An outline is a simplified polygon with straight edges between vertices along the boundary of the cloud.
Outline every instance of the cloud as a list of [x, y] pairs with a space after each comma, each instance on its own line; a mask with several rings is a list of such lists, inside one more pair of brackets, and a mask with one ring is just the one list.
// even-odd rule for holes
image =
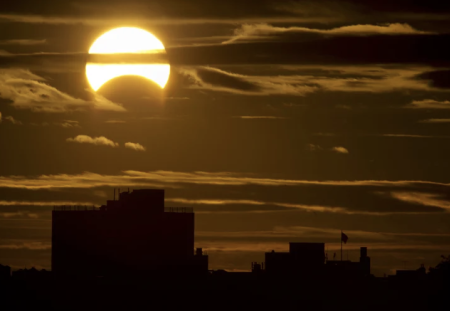
[[311, 151], [316, 151], [323, 150], [321, 146], [312, 144], [308, 144], [306, 147], [306, 150]]
[[356, 180], [352, 181], [344, 180], [326, 180], [322, 181], [312, 180], [276, 179], [256, 177], [252, 175], [227, 172], [185, 172], [163, 171], [151, 171], [149, 172], [128, 170], [119, 175], [104, 175], [87, 172], [80, 174], [71, 175], [67, 174], [51, 175], [42, 175], [34, 178], [23, 176], [0, 177], [0, 188], [41, 189], [76, 188], [92, 188], [105, 186], [116, 187], [178, 187], [177, 184], [219, 185], [228, 186], [243, 186], [247, 185], [270, 186], [296, 186], [309, 185], [330, 186], [353, 187], [421, 187], [428, 185], [450, 187], [450, 183], [442, 183], [429, 181], [411, 180], [400, 180], [396, 181], [380, 180]]
[[[330, 92], [356, 92], [379, 93], [407, 90], [434, 91], [436, 90], [423, 80], [414, 79], [419, 74], [428, 70], [428, 67], [409, 67], [357, 66], [293, 66], [280, 66], [278, 67], [288, 74], [266, 75], [247, 75], [229, 72], [218, 68], [208, 67], [180, 67], [179, 72], [188, 78], [189, 88], [193, 89], [206, 90], [244, 95], [258, 96], [279, 95], [304, 96], [313, 93], [329, 91]], [[215, 75], [204, 74], [209, 71]]]
[[427, 119], [419, 121], [421, 123], [450, 123], [450, 119], [446, 119], [442, 118], [444, 119], [434, 118], [436, 119]]
[[45, 44], [48, 42], [44, 39], [40, 40], [30, 39], [17, 39], [15, 40], [0, 40], [0, 45], [40, 45]]
[[16, 250], [20, 249], [37, 250], [50, 250], [51, 248], [51, 243], [33, 242], [23, 242], [25, 243], [15, 244], [0, 244], [0, 249], [12, 249]]
[[97, 145], [103, 145], [113, 147], [117, 147], [120, 145], [119, 144], [112, 141], [103, 136], [97, 137], [92, 138], [92, 137], [85, 135], [79, 135], [74, 138], [68, 138], [67, 140], [68, 142], [85, 143]]
[[[434, 199], [443, 201], [449, 188], [450, 184], [425, 181], [342, 180], [330, 181], [275, 179], [256, 177], [251, 174], [242, 174], [222, 172], [188, 172], [154, 171], [149, 172], [135, 171], [125, 171], [120, 174], [112, 175], [103, 175], [86, 172], [72, 175], [67, 174], [32, 176], [10, 176], [0, 177], [0, 188], [31, 190], [42, 190], [73, 189], [77, 193], [76, 189], [87, 189], [107, 191], [101, 187], [163, 188], [171, 189], [166, 201], [171, 202], [176, 206], [196, 205], [196, 212], [203, 214], [221, 213], [226, 214], [280, 213], [288, 218], [298, 212], [306, 212], [348, 215], [364, 215], [381, 216], [402, 214], [415, 215], [436, 215], [450, 212], [443, 204], [418, 204], [410, 200], [400, 200], [390, 194], [394, 192], [416, 192], [425, 190], [436, 195]], [[60, 203], [51, 198], [48, 202], [38, 198], [34, 204], [28, 200], [19, 200], [1, 201], [0, 205], [16, 206], [83, 205], [92, 205], [91, 203], [71, 202], [72, 198], [62, 198]], [[192, 193], [193, 189], [202, 189], [203, 196]], [[97, 202], [98, 199], [89, 197], [86, 201]]]
[[[198, 236], [205, 237], [236, 237], [251, 238], [255, 237], [260, 238], [292, 238], [302, 236], [310, 238], [327, 239], [335, 239], [335, 237], [340, 235], [341, 229], [315, 227], [299, 226], [275, 226], [272, 230], [260, 231], [245, 231], [223, 232], [221, 231], [199, 232]], [[393, 241], [393, 237], [444, 237], [450, 237], [450, 234], [444, 233], [428, 233], [406, 232], [396, 232], [382, 231], [378, 232], [358, 230], [345, 230], [345, 233], [352, 237], [353, 241], [363, 240], [365, 241], [370, 240], [371, 242], [376, 241]]]
[[322, 133], [318, 132], [320, 133], [314, 133], [313, 136], [318, 136], [329, 137], [333, 137], [337, 135], [334, 133]]
[[90, 206], [94, 205], [93, 203], [89, 202], [85, 202], [63, 201], [10, 201], [0, 200], [0, 206], [60, 206], [64, 205], [73, 206]]
[[188, 97], [166, 97], [165, 100], [172, 100], [176, 101], [181, 100], [190, 100], [190, 98]]
[[[278, 94], [287, 94], [301, 96], [311, 93], [319, 89], [315, 86], [310, 86], [306, 83], [299, 82], [296, 84], [277, 81], [277, 77], [247, 76], [224, 71], [220, 69], [209, 67], [184, 67], [180, 69], [180, 73], [188, 77], [191, 83], [190, 88], [217, 91], [245, 95], [254, 95], [258, 96]], [[209, 71], [214, 73], [212, 76], [204, 73]]]
[[240, 75], [228, 73], [218, 69], [207, 67], [201, 67], [196, 69], [196, 74], [200, 80], [208, 83], [212, 85], [219, 85], [225, 88], [242, 90], [243, 91], [258, 91], [259, 87], [255, 84], [248, 81], [246, 81], [245, 77]]
[[[237, 41], [231, 44], [223, 44], [195, 45], [176, 47], [168, 47], [167, 52], [171, 59], [171, 64], [175, 66], [188, 66], [213, 65], [217, 67], [223, 65], [248, 65], [252, 64], [265, 65], [269, 64], [273, 65], [280, 64], [290, 65], [294, 64], [313, 65], [333, 65], [370, 64], [374, 67], [392, 64], [400, 65], [405, 69], [417, 67], [421, 64], [430, 64], [428, 71], [436, 71], [435, 64], [442, 64], [441, 68], [447, 68], [449, 54], [445, 52], [449, 39], [448, 34], [422, 35], [375, 35], [371, 36], [351, 35], [342, 36], [332, 35], [325, 36], [320, 34], [310, 33], [285, 33], [281, 35], [272, 36], [268, 39], [245, 41]], [[437, 88], [440, 84], [430, 83], [430, 79], [420, 78], [421, 72], [410, 79]], [[390, 46], [397, 53], [390, 53], [386, 46]], [[426, 48], [433, 45], [434, 49]]]
[[[30, 122], [32, 123], [28, 123], [32, 126], [41, 126], [45, 127], [50, 126], [50, 123], [46, 122], [38, 123], [34, 122]], [[55, 125], [62, 125], [59, 123], [55, 123]]]
[[7, 120], [11, 122], [12, 124], [16, 125], [20, 125], [24, 124], [20, 121], [15, 119], [14, 117], [10, 116], [6, 116], [5, 115], [4, 120]]
[[384, 134], [381, 136], [388, 137], [396, 137], [413, 138], [449, 138], [450, 136], [434, 136], [424, 135], [406, 134]]
[[414, 101], [410, 104], [406, 106], [406, 108], [421, 109], [450, 109], [450, 101], [439, 101], [430, 99], [426, 99], [424, 100]]
[[[308, 144], [305, 149], [312, 152], [316, 151], [320, 151], [324, 150], [320, 145]], [[349, 154], [349, 152], [346, 148], [338, 146], [330, 149], [331, 151], [343, 154]]]
[[435, 207], [441, 208], [446, 210], [450, 212], [450, 201], [441, 195], [431, 193], [417, 192], [391, 192], [390, 194], [392, 198], [409, 203]]
[[234, 30], [234, 37], [222, 43], [227, 44], [242, 40], [246, 41], [253, 40], [267, 40], [274, 39], [274, 36], [286, 34], [314, 34], [330, 36], [358, 36], [381, 35], [406, 35], [431, 34], [428, 32], [420, 31], [413, 28], [407, 24], [395, 23], [383, 25], [354, 25], [346, 26], [330, 29], [317, 29], [302, 27], [278, 27], [270, 25], [266, 23], [262, 23], [258, 24], [245, 24]]
[[79, 122], [75, 120], [65, 120], [60, 123], [55, 123], [55, 124], [65, 128], [80, 128]]
[[227, 18], [156, 18], [158, 17], [141, 19], [137, 18], [130, 19], [120, 18], [122, 19], [100, 18], [82, 18], [71, 16], [51, 16], [24, 14], [0, 14], [0, 20], [19, 23], [39, 24], [62, 25], [78, 25], [107, 26], [118, 24], [133, 24], [156, 25], [186, 25], [225, 24], [236, 25], [236, 23], [259, 23], [263, 22], [274, 23], [311, 23], [336, 21], [338, 19], [331, 17], [324, 18], [322, 17], [264, 17], [236, 18], [235, 14]]
[[[219, 199], [197, 199], [171, 198], [164, 201], [169, 202], [196, 205], [241, 205], [274, 206], [286, 208], [289, 210], [302, 210], [308, 212], [323, 212], [345, 214], [352, 215], [356, 214], [363, 215], [367, 215], [380, 216], [398, 214], [406, 214], [409, 212], [399, 212], [385, 211], [379, 212], [363, 211], [351, 210], [345, 207], [327, 206], [300, 204], [276, 202], [270, 202], [251, 200], [241, 200]], [[280, 212], [280, 210], [254, 210], [246, 211], [244, 210], [243, 212], [257, 213]], [[229, 213], [229, 211], [214, 210], [213, 213]], [[411, 214], [415, 214], [417, 212], [410, 212]], [[206, 213], [201, 211], [196, 213]]]
[[45, 83], [45, 79], [30, 72], [30, 71], [22, 69], [0, 69], [0, 97], [7, 99], [12, 101], [12, 106], [19, 109], [28, 109], [37, 112], [45, 112], [60, 113], [75, 110], [84, 110], [88, 108], [100, 110], [121, 111], [126, 111], [123, 107], [118, 104], [112, 102], [94, 92], [91, 92], [93, 99], [89, 100], [78, 99], [60, 91], [53, 87]]
[[339, 147], [333, 147], [331, 150], [335, 152], [345, 154], [349, 154], [349, 152], [346, 148], [338, 146]]
[[145, 151], [146, 149], [145, 147], [138, 143], [127, 142], [126, 144], [125, 142], [125, 147], [136, 151]]
[[286, 119], [285, 117], [269, 116], [233, 116], [233, 118], [244, 119], [266, 119], [273, 120]]
[[[0, 213], [0, 218], [20, 218], [24, 217], [27, 218], [31, 218], [35, 219], [40, 217], [37, 214], [28, 212], [29, 211], [19, 211], [17, 212], [12, 212]], [[2, 200], [1, 202], [0, 200], [0, 206], [1, 204]]]
[[105, 123], [112, 124], [121, 124], [126, 123], [126, 121], [120, 120], [109, 120], [105, 121]]
[[418, 77], [415, 78], [424, 80], [432, 86], [442, 91], [442, 90], [446, 90], [450, 89], [450, 81], [449, 83], [450, 75], [450, 70], [448, 69], [444, 69], [442, 70], [433, 70], [425, 72], [417, 76]]
[[0, 56], [7, 57], [11, 57], [9, 56], [15, 55], [10, 53], [10, 52], [4, 50], [0, 50]]

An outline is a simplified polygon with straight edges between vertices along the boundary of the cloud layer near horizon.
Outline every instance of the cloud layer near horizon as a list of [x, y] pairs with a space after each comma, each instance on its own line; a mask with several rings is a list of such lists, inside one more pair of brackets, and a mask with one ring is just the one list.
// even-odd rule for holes
[[[261, 178], [249, 175], [233, 173], [183, 172], [161, 171], [148, 172], [134, 171], [125, 171], [120, 175], [105, 175], [90, 173], [86, 173], [74, 175], [44, 175], [32, 178], [22, 176], [0, 177], [0, 188], [9, 188], [33, 190], [58, 189], [84, 189], [104, 187], [153, 187], [179, 190], [184, 188], [188, 185], [195, 186], [222, 187], [226, 188], [231, 187], [273, 187], [273, 191], [280, 189], [304, 189], [312, 186], [311, 191], [326, 191], [333, 188], [342, 190], [354, 188], [358, 196], [362, 195], [366, 196], [364, 200], [371, 200], [373, 204], [366, 203], [362, 206], [357, 202], [344, 200], [339, 196], [335, 198], [331, 196], [326, 200], [313, 197], [301, 196], [293, 201], [289, 199], [278, 201], [273, 198], [240, 196], [235, 198], [213, 197], [202, 197], [192, 198], [174, 197], [168, 198], [168, 202], [191, 204], [208, 207], [205, 211], [215, 211], [214, 206], [236, 206], [237, 208], [226, 209], [221, 212], [236, 212], [248, 210], [242, 206], [254, 206], [259, 208], [250, 212], [257, 212], [262, 206], [261, 212], [279, 212], [285, 210], [301, 210], [313, 212], [325, 212], [329, 213], [371, 215], [377, 216], [397, 214], [406, 214], [450, 212], [450, 207], [442, 195], [444, 189], [450, 188], [450, 184], [421, 181], [382, 181], [370, 180], [348, 181], [326, 181], [292, 180]], [[377, 207], [377, 204], [388, 204], [384, 207]], [[402, 202], [398, 207], [396, 202]]]
[[[164, 171], [152, 171], [148, 172], [140, 171], [128, 170], [119, 175], [105, 175], [88, 172], [72, 175], [65, 174], [53, 175], [44, 175], [34, 178], [23, 176], [0, 177], [0, 187], [12, 188], [35, 189], [70, 188], [88, 188], [104, 186], [150, 186], [157, 182], [169, 185], [180, 183], [212, 185], [218, 185], [239, 186], [248, 185], [271, 186], [290, 186], [313, 185], [340, 186], [346, 187], [359, 186], [371, 186], [376, 187], [391, 186], [396, 187], [420, 185], [433, 185], [446, 187], [450, 187], [450, 183], [414, 180], [399, 180], [395, 181], [385, 180], [326, 180], [322, 181], [316, 180], [303, 180], [281, 179], [265, 178], [257, 177], [252, 174], [247, 174], [228, 172], [186, 172]], [[112, 146], [111, 143], [102, 143], [99, 144], [106, 144]], [[116, 146], [114, 142], [112, 144]]]

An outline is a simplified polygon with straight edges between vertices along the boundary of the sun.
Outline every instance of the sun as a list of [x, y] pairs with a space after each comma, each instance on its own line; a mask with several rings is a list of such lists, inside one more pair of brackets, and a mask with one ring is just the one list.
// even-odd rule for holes
[[[170, 66], [166, 60], [160, 63], [150, 62], [137, 62], [127, 63], [131, 56], [144, 56], [165, 55], [165, 48], [161, 41], [148, 31], [139, 28], [129, 27], [121, 27], [109, 31], [100, 36], [92, 45], [89, 50], [90, 56], [96, 56], [97, 61], [91, 61], [86, 64], [86, 75], [89, 83], [94, 91], [99, 90], [104, 84], [110, 80], [120, 76], [129, 75], [141, 76], [154, 82], [162, 88], [164, 88], [168, 81], [170, 73]], [[113, 54], [117, 54], [115, 58], [107, 57]], [[106, 61], [104, 59], [113, 61]]]

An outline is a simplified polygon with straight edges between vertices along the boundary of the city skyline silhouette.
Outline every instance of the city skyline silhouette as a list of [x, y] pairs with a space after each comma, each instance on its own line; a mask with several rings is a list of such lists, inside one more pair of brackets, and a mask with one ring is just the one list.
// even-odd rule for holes
[[[382, 307], [398, 308], [403, 307], [413, 310], [434, 310], [445, 305], [445, 293], [450, 287], [450, 257], [443, 256], [440, 264], [427, 270], [423, 264], [416, 270], [397, 270], [395, 275], [376, 277], [371, 273], [371, 262], [367, 247], [360, 247], [360, 259], [356, 262], [342, 259], [342, 243], [347, 244], [350, 238], [341, 230], [341, 260], [329, 260], [325, 243], [289, 242], [289, 252], [267, 251], [264, 262], [251, 262], [251, 272], [228, 272], [222, 269], [208, 269], [208, 256], [201, 247], [194, 250], [194, 231], [195, 215], [190, 207], [173, 208], [164, 206], [164, 189], [143, 189], [122, 191], [114, 189], [114, 197], [101, 207], [75, 206], [55, 206], [52, 215], [52, 271], [40, 270], [34, 268], [12, 271], [9, 266], [0, 265], [0, 290], [4, 296], [1, 305], [8, 310], [36, 307], [54, 310], [96, 309], [100, 306], [128, 307], [163, 306], [169, 309], [178, 309], [185, 304], [184, 300], [199, 295], [207, 305], [198, 305], [197, 309], [205, 309], [218, 302], [223, 295], [227, 295], [227, 301], [216, 308], [225, 310], [238, 303], [241, 307], [268, 310], [276, 307], [281, 308], [295, 309], [301, 306], [316, 310], [375, 310]], [[79, 295], [79, 288], [87, 285], [89, 289], [76, 301], [72, 298]], [[172, 292], [177, 292], [178, 300], [167, 301]], [[340, 287], [324, 285], [340, 282]], [[353, 296], [348, 302], [345, 298], [349, 294]]]
[[[16, 0], [0, 4], [0, 261], [2, 274], [10, 274], [7, 289], [18, 309], [65, 309], [80, 287], [90, 291], [71, 308], [115, 308], [114, 297], [138, 303], [133, 307], [117, 302], [124, 309], [138, 309], [148, 291], [174, 308], [183, 301], [198, 301], [197, 308], [250, 309], [307, 309], [321, 308], [378, 309], [438, 308], [445, 286], [436, 285], [445, 278], [450, 246], [450, 47], [450, 4], [444, 1], [328, 0], [126, 0]], [[150, 200], [151, 212], [138, 202]], [[198, 293], [211, 295], [205, 301]], [[78, 275], [73, 285], [67, 280]]]

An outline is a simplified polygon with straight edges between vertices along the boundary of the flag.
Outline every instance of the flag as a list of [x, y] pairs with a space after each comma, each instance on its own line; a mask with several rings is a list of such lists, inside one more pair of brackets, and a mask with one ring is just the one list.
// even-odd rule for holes
[[341, 241], [343, 241], [346, 245], [347, 239], [348, 241], [348, 236], [342, 232], [341, 233]]

